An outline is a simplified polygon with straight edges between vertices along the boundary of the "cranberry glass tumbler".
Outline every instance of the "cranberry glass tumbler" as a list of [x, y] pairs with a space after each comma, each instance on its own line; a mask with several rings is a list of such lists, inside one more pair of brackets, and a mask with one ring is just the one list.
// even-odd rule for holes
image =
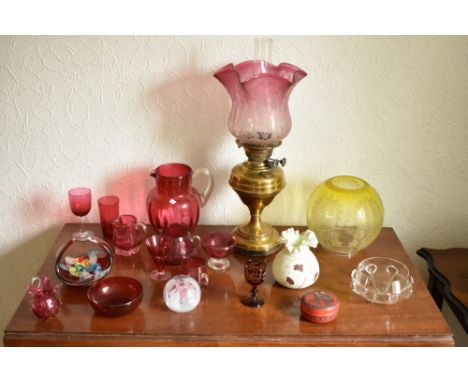
[[113, 234], [113, 230], [112, 221], [119, 216], [119, 197], [112, 195], [107, 195], [109, 196], [104, 196], [98, 199], [98, 203], [101, 225], [103, 235], [111, 238]]

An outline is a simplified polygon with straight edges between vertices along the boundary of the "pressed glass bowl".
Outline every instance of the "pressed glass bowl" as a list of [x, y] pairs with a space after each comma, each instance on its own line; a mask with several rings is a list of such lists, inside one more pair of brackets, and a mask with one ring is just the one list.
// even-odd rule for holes
[[362, 296], [372, 303], [393, 304], [402, 299], [409, 298], [412, 293], [413, 279], [406, 265], [394, 259], [382, 257], [373, 257], [361, 261], [351, 274], [351, 286], [354, 293]]
[[143, 290], [141, 283], [133, 278], [127, 277], [110, 277], [99, 281], [90, 287], [87, 294], [91, 306], [99, 313], [108, 316], [121, 316], [129, 313], [136, 309], [142, 300]]

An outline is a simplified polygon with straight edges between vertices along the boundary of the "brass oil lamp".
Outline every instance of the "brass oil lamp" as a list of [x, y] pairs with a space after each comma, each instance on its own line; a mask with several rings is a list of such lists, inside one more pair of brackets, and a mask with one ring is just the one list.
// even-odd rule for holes
[[214, 75], [224, 86], [231, 97], [232, 107], [229, 119], [229, 129], [236, 139], [238, 146], [244, 148], [248, 160], [235, 166], [231, 172], [229, 183], [249, 209], [251, 217], [248, 223], [239, 226], [232, 232], [237, 239], [236, 253], [252, 256], [266, 256], [277, 252], [281, 246], [278, 232], [270, 225], [262, 221], [261, 214], [263, 210], [285, 186], [284, 174], [280, 164], [284, 167], [286, 160], [271, 159], [274, 148], [278, 147], [291, 129], [291, 119], [288, 107], [289, 95], [296, 83], [308, 74], [292, 64], [282, 63], [277, 66], [271, 63], [272, 39], [255, 39], [255, 60], [246, 61], [236, 65], [230, 64], [218, 70]]

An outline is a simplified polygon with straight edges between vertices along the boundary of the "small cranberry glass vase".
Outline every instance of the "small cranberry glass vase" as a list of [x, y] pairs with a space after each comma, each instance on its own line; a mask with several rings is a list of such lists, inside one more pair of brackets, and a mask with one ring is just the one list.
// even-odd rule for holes
[[[151, 172], [151, 176], [154, 177], [156, 183], [155, 188], [150, 191], [147, 200], [147, 209], [149, 220], [156, 231], [162, 230], [168, 227], [175, 226], [180, 226], [191, 232], [197, 225], [200, 213], [200, 208], [205, 205], [213, 189], [214, 181], [212, 174], [205, 168], [201, 168], [194, 171], [186, 164], [176, 163], [168, 163], [160, 166]], [[207, 185], [204, 191], [200, 193], [192, 186], [192, 177], [194, 178], [203, 175], [207, 178]]]
[[58, 283], [54, 288], [51, 281], [48, 277], [44, 277], [42, 280], [38, 277], [33, 277], [30, 285], [27, 289], [27, 291], [33, 298], [31, 302], [31, 307], [34, 314], [41, 320], [45, 320], [55, 316], [58, 312], [61, 304], [60, 300], [56, 297], [55, 292], [60, 286]]

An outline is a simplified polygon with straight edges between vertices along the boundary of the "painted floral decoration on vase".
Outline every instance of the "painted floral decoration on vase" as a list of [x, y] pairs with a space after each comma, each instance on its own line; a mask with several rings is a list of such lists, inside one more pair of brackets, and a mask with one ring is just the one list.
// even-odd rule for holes
[[313, 231], [307, 230], [301, 233], [293, 228], [289, 228], [281, 233], [281, 240], [285, 243], [285, 247], [277, 254], [273, 262], [272, 269], [273, 276], [277, 282], [286, 287], [293, 289], [298, 289], [305, 288], [315, 283], [319, 275], [319, 264], [310, 247], [316, 248], [318, 244], [317, 237]]
[[265, 60], [252, 60], [243, 62], [237, 65], [229, 64], [218, 70], [214, 75], [224, 86], [230, 95], [232, 102], [232, 107], [228, 123], [230, 132], [238, 139], [241, 144], [266, 145], [273, 145], [278, 144], [287, 136], [291, 129], [291, 119], [288, 107], [289, 95], [294, 87], [307, 73], [292, 64], [282, 63], [277, 66]]

